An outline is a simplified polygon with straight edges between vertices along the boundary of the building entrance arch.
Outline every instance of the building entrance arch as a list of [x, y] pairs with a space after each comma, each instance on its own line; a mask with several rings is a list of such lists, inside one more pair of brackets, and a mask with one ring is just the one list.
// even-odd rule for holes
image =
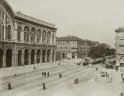
[[72, 53], [72, 59], [76, 58], [75, 57], [75, 53]]
[[31, 52], [31, 64], [34, 64], [35, 62], [35, 52], [34, 48]]
[[47, 53], [47, 62], [50, 62], [50, 50], [48, 50]]
[[55, 58], [54, 57], [55, 52], [53, 50], [52, 57], [52, 59], [53, 63]]
[[37, 52], [37, 63], [40, 63], [40, 57], [41, 53], [40, 48]]
[[22, 51], [20, 49], [18, 52], [18, 66], [21, 66], [22, 64], [21, 60], [22, 56]]
[[9, 48], [6, 52], [6, 67], [12, 67], [12, 50], [10, 49]]
[[28, 65], [29, 61], [28, 63], [29, 57], [29, 50], [27, 48], [24, 52], [24, 65]]
[[45, 60], [46, 52], [45, 48], [42, 52], [42, 61], [44, 64]]
[[63, 53], [63, 59], [65, 59], [65, 53]]
[[2, 49], [0, 49], [0, 68], [3, 68], [3, 53], [4, 53]]

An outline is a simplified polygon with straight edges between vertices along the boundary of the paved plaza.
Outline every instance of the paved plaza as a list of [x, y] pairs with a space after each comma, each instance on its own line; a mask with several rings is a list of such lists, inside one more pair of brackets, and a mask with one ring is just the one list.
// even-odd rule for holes
[[[52, 64], [54, 65], [48, 67], [49, 64], [45, 64], [48, 66], [46, 67], [45, 66], [34, 71], [31, 66], [29, 66], [29, 68], [28, 72], [22, 73], [23, 75], [19, 75], [18, 77], [8, 76], [9, 77], [5, 80], [7, 81], [2, 81], [0, 82], [3, 87], [5, 87], [5, 90], [4, 88], [2, 92], [1, 90], [0, 96], [41, 96], [41, 95], [44, 96], [120, 96], [119, 94], [124, 91], [123, 89], [124, 85], [122, 83], [121, 76], [121, 72], [119, 71], [117, 72], [113, 69], [106, 69], [101, 67], [101, 65], [96, 65], [95, 67], [91, 66], [86, 66], [78, 65], [74, 62], [78, 62], [78, 60], [76, 61], [72, 61], [67, 60], [69, 61], [64, 61], [60, 64], [62, 65], [58, 65], [58, 62]], [[112, 82], [110, 83], [104, 83], [96, 82], [95, 80], [96, 76], [102, 71], [106, 71], [105, 72], [109, 73], [112, 78]], [[4, 84], [8, 82], [11, 81], [12, 85], [12, 90], [7, 90], [6, 84]], [[42, 73], [43, 71], [50, 72], [50, 76], [48, 77], [42, 77], [41, 71]], [[42, 82], [46, 84], [46, 90], [43, 90]], [[78, 84], [74, 84], [74, 81], [77, 77], [78, 79]], [[59, 73], [63, 74], [62, 75], [62, 78], [59, 78]], [[96, 72], [96, 68], [97, 66], [98, 70]], [[10, 72], [11, 74], [14, 72]], [[12, 69], [7, 69], [10, 70]]]

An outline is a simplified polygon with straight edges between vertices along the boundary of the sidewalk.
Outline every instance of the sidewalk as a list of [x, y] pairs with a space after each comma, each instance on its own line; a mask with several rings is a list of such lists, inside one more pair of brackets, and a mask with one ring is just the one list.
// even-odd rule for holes
[[120, 96], [121, 91], [122, 92], [124, 84], [122, 85], [121, 77], [120, 72], [116, 72], [115, 70], [111, 69], [103, 69], [106, 71], [112, 76], [112, 83], [99, 83], [95, 81], [95, 78], [97, 74], [98, 74], [100, 70], [102, 70], [100, 67], [99, 71], [94, 74], [94, 77], [87, 82], [85, 83], [81, 83], [77, 85], [72, 87], [70, 90], [70, 88], [66, 88], [72, 92], [72, 94], [76, 94], [71, 96]]
[[108, 72], [110, 75], [111, 77], [112, 75], [112, 83], [101, 83], [95, 82], [95, 77], [98, 73], [97, 72], [93, 79], [89, 80], [87, 84], [84, 84], [80, 85], [78, 89], [77, 90], [76, 88], [77, 92], [81, 92], [79, 96], [82, 96], [80, 95], [85, 96], [120, 96], [120, 93], [123, 92], [123, 84], [122, 84], [120, 72], [116, 72], [115, 70], [111, 69], [105, 69], [107, 73]]
[[[53, 62], [43, 63], [37, 64], [33, 65], [35, 64], [31, 65], [21, 66], [16, 67], [4, 68], [0, 69], [0, 79], [3, 77], [12, 76], [16, 74], [26, 73], [34, 71], [34, 65], [38, 71], [40, 69], [45, 69], [54, 67], [58, 66], [58, 62], [60, 61], [55, 61], [57, 62]], [[77, 59], [73, 59], [75, 60], [64, 60], [60, 62], [63, 64], [68, 64], [66, 63], [70, 64], [73, 64], [74, 61], [80, 61]]]
[[53, 62], [49, 63], [43, 63], [32, 65], [21, 66], [15, 67], [6, 68], [0, 69], [0, 78], [14, 75], [15, 74], [27, 73], [28, 72], [34, 71], [34, 66], [35, 66], [37, 70], [42, 69], [44, 69], [54, 67], [58, 65], [58, 63], [56, 62]]

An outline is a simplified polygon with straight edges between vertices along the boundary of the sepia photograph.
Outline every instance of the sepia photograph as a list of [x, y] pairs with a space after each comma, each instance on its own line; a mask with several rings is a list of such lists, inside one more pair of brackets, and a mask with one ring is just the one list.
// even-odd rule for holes
[[0, 96], [124, 96], [124, 0], [0, 0]]

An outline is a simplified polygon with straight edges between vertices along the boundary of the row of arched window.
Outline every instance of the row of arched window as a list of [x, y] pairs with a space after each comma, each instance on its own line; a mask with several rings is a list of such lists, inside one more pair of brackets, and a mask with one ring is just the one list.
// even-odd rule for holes
[[[51, 32], [46, 32], [45, 29], [42, 33], [40, 29], [36, 30], [34, 27], [30, 30], [28, 26], [25, 26], [23, 30], [24, 32], [24, 36], [25, 37], [21, 37], [22, 28], [19, 26], [17, 29], [17, 39], [18, 41], [22, 41], [23, 39], [21, 38], [24, 38], [25, 43], [26, 42], [30, 42], [34, 43], [34, 42], [46, 44], [50, 44], [51, 41], [53, 45], [55, 41], [55, 37], [53, 33], [52, 35]], [[9, 18], [5, 12], [0, 8], [0, 40], [4, 40], [3, 39], [7, 40], [11, 40], [12, 38], [12, 25], [10, 23], [11, 19], [10, 21]]]
[[[40, 29], [39, 28], [36, 32], [36, 30], [33, 26], [33, 29], [32, 27], [30, 31], [28, 26], [25, 26], [24, 29], [24, 40], [25, 42], [29, 42], [29, 41], [33, 43], [34, 42], [46, 44], [49, 44], [51, 40], [52, 37], [52, 43], [54, 43], [54, 38], [55, 38], [54, 34], [49, 33], [51, 32], [46, 32], [45, 29], [42, 33]], [[20, 41], [21, 41], [21, 34], [22, 30], [21, 27], [18, 27], [17, 32], [17, 40]], [[42, 41], [41, 39], [42, 37]]]

